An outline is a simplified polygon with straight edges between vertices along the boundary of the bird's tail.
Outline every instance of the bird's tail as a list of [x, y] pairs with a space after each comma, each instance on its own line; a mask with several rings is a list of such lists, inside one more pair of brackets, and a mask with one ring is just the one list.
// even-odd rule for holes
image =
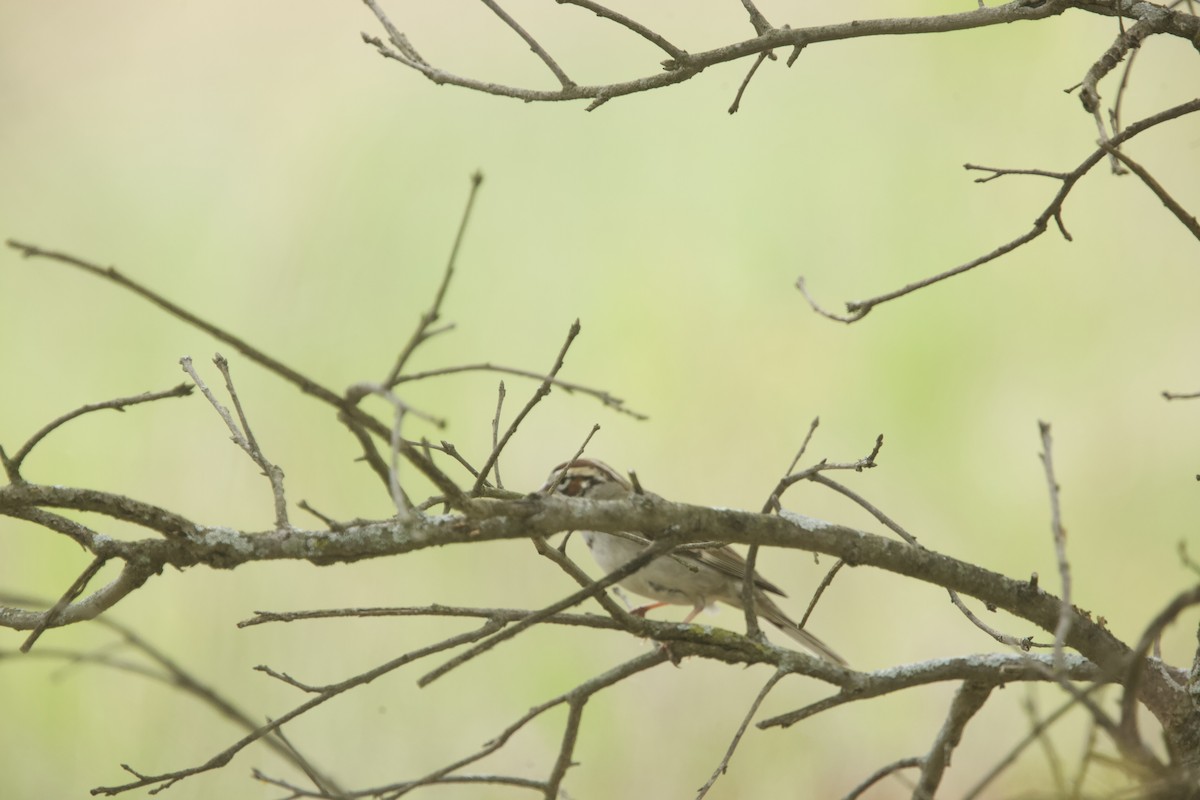
[[828, 661], [843, 666], [848, 666], [846, 661], [818, 638], [801, 627], [783, 612], [771, 599], [761, 592], [757, 592], [755, 599], [755, 609], [758, 615], [769, 621], [798, 643]]

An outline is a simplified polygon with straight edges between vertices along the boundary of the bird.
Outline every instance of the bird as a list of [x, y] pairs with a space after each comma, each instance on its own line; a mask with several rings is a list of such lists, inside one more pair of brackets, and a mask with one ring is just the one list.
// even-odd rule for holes
[[[677, 552], [661, 556], [618, 583], [621, 587], [656, 602], [637, 609], [633, 613], [641, 617], [649, 610], [671, 604], [691, 605], [692, 609], [682, 622], [689, 623], [705, 608], [719, 601], [742, 610], [743, 582], [748, 568], [744, 558], [728, 546]], [[555, 466], [539, 493], [600, 500], [621, 500], [634, 494], [633, 486], [613, 468], [598, 459], [579, 458]], [[770, 594], [786, 596], [782, 590], [755, 572], [754, 580], [754, 607], [756, 614], [770, 622], [795, 641], [827, 661], [844, 667], [847, 662], [815, 636], [799, 626], [771, 599]], [[649, 545], [650, 539], [637, 534], [585, 531], [581, 534], [597, 564], [607, 572], [612, 572], [637, 556]]]

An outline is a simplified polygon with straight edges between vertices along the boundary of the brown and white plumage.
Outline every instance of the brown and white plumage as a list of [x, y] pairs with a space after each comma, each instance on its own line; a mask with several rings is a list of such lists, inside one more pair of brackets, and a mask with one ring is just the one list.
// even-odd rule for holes
[[[640, 611], [666, 604], [692, 605], [692, 610], [683, 621], [688, 623], [707, 606], [720, 601], [741, 610], [743, 581], [746, 575], [746, 561], [728, 546], [714, 548], [684, 551], [656, 558], [643, 568], [619, 583], [623, 588], [658, 602]], [[595, 459], [579, 459], [556, 466], [541, 491], [575, 497], [604, 500], [623, 499], [634, 491], [629, 482], [609, 466]], [[816, 637], [801, 628], [776, 605], [768, 594], [784, 596], [784, 592], [755, 572], [754, 608], [757, 615], [769, 621], [800, 644], [827, 660], [844, 666], [845, 661]], [[612, 572], [641, 553], [649, 540], [639, 535], [627, 534], [618, 535], [596, 531], [580, 531], [598, 565], [607, 572]]]

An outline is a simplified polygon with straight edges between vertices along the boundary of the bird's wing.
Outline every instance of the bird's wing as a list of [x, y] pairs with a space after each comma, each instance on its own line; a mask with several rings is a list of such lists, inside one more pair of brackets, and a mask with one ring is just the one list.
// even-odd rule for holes
[[[744, 579], [746, 574], [746, 561], [742, 556], [728, 546], [692, 551], [686, 551], [676, 554], [677, 557], [695, 560], [734, 578]], [[755, 585], [762, 590], [782, 596], [787, 596], [781, 589], [761, 576], [756, 569], [755, 574]]]

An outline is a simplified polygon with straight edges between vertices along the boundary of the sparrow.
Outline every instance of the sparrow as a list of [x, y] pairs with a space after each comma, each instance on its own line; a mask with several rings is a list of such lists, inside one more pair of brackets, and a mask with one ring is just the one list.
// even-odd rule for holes
[[[637, 572], [619, 582], [620, 587], [657, 602], [635, 610], [634, 614], [642, 616], [649, 610], [670, 604], [692, 605], [692, 609], [682, 622], [689, 623], [706, 607], [719, 601], [742, 610], [742, 586], [747, 572], [745, 559], [728, 546], [684, 551], [658, 557]], [[603, 500], [620, 500], [634, 493], [631, 483], [609, 466], [596, 459], [578, 459], [555, 466], [540, 493]], [[782, 590], [759, 575], [756, 570], [754, 578], [754, 610], [758, 616], [770, 622], [794, 640], [826, 660], [844, 666], [847, 662], [819, 639], [802, 628], [782, 611], [768, 594], [786, 596]], [[580, 531], [581, 535], [601, 570], [612, 572], [640, 554], [650, 541], [636, 534], [613, 534], [597, 531]]]

